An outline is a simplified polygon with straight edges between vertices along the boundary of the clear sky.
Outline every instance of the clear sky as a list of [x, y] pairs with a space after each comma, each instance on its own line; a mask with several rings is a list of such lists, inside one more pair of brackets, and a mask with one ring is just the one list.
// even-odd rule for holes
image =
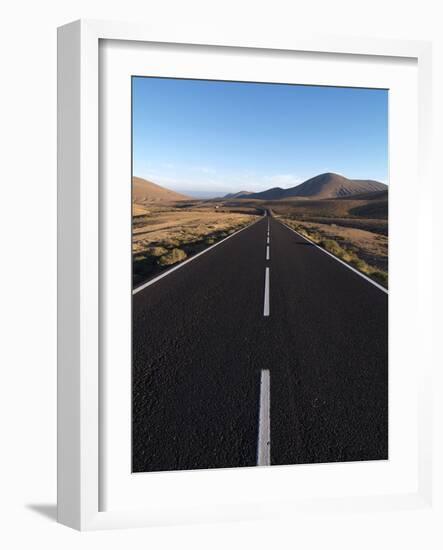
[[133, 174], [150, 180], [170, 189], [200, 197], [211, 196], [244, 190], [259, 191], [278, 186], [285, 188], [292, 187], [315, 175], [325, 172], [335, 172], [350, 178], [373, 179], [388, 183], [388, 91], [382, 90], [233, 82], [186, 80], [133, 77]]

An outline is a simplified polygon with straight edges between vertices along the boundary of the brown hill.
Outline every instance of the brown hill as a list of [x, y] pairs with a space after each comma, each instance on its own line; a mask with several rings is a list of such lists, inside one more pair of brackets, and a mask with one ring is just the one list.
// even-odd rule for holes
[[314, 177], [301, 184], [289, 189], [275, 188], [259, 193], [247, 195], [248, 198], [267, 200], [276, 200], [285, 199], [293, 197], [306, 197], [318, 199], [338, 198], [366, 193], [378, 192], [387, 190], [387, 186], [381, 182], [370, 180], [352, 180], [340, 175], [332, 173], [325, 173]]
[[133, 202], [140, 203], [152, 202], [188, 200], [190, 197], [170, 190], [163, 187], [152, 182], [139, 177], [134, 176], [132, 179], [132, 184]]
[[356, 207], [349, 210], [349, 213], [354, 216], [369, 218], [378, 219], [388, 219], [388, 200], [386, 199], [384, 200], [371, 200], [367, 202], [367, 204]]
[[340, 175], [332, 173], [326, 173], [314, 177], [306, 181], [293, 189], [291, 196], [300, 196], [322, 198], [333, 198], [385, 190], [388, 187], [382, 183], [370, 180], [352, 180]]
[[370, 201], [379, 200], [388, 200], [388, 189], [384, 189], [386, 190], [368, 192], [354, 195], [350, 195], [338, 197], [336, 197], [340, 200], [372, 200]]

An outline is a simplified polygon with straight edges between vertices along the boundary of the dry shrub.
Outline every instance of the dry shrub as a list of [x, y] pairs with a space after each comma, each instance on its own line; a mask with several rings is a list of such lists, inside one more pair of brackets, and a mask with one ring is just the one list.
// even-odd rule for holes
[[187, 257], [186, 253], [182, 250], [178, 248], [174, 248], [165, 254], [161, 256], [158, 260], [158, 264], [162, 266], [172, 265], [176, 263], [180, 262], [186, 259]]

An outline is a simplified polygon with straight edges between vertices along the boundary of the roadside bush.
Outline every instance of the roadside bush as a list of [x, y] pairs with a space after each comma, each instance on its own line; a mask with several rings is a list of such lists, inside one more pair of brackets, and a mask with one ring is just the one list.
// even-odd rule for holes
[[344, 248], [339, 244], [335, 241], [331, 239], [324, 239], [319, 242], [320, 245], [328, 251], [344, 261], [349, 262], [347, 263], [359, 262], [361, 261], [355, 254], [348, 250]]
[[386, 272], [380, 271], [374, 271], [371, 275], [373, 279], [380, 283], [381, 284], [386, 287], [388, 286], [388, 275]]
[[167, 253], [168, 251], [166, 248], [159, 246], [155, 247], [150, 247], [146, 249], [146, 254], [153, 257], [159, 257]]
[[366, 273], [369, 271], [368, 266], [369, 268], [368, 264], [359, 258], [357, 257], [353, 258], [350, 263], [356, 268], [361, 271]]
[[162, 266], [172, 265], [176, 263], [180, 262], [186, 259], [187, 257], [186, 253], [182, 249], [174, 248], [165, 254], [161, 256], [158, 260], [158, 264]]
[[320, 240], [320, 245], [328, 251], [335, 255], [340, 256], [344, 255], [344, 251], [342, 247], [335, 241], [331, 239], [325, 239], [321, 241]]

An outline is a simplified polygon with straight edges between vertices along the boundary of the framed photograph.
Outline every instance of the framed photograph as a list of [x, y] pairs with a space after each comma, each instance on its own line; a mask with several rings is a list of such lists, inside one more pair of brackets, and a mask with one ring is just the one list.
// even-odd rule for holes
[[81, 21], [60, 28], [58, 70], [59, 260], [58, 521], [79, 530], [283, 516], [309, 511], [372, 510], [430, 506], [432, 489], [430, 413], [431, 380], [429, 256], [432, 251], [421, 243], [430, 228], [431, 179], [429, 175], [431, 49], [428, 43], [304, 36], [282, 37], [277, 41], [158, 35], [150, 29], [128, 24]]

